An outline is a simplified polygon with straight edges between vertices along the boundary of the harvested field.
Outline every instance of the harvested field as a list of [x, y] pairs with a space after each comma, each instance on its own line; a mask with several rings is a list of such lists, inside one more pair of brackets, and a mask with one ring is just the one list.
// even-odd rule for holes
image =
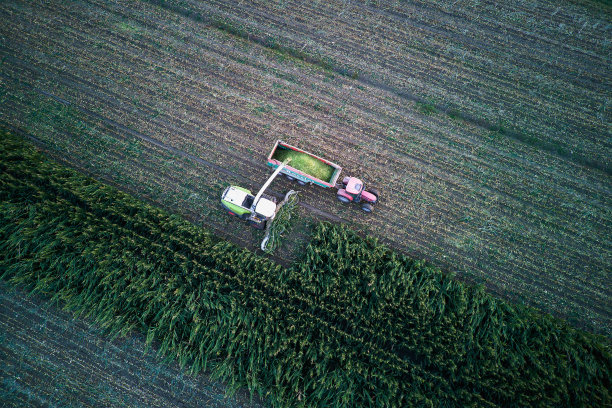
[[[227, 217], [218, 207], [219, 193], [229, 183], [256, 189], [270, 173], [264, 159], [278, 138], [342, 165], [345, 175], [357, 176], [383, 192], [374, 214], [365, 217], [357, 207], [341, 206], [331, 191], [307, 186], [300, 195], [303, 224], [296, 226], [295, 244], [278, 252], [278, 260], [288, 265], [308, 237], [308, 218], [340, 220], [416, 257], [426, 258], [466, 280], [485, 283], [490, 292], [568, 319], [576, 325], [611, 337], [612, 194], [610, 160], [610, 9], [555, 2], [462, 2], [394, 3], [388, 7], [377, 3], [211, 2], [180, 1], [156, 2], [89, 0], [68, 4], [59, 1], [5, 2], [0, 6], [2, 46], [1, 107], [3, 125], [32, 136], [52, 156], [199, 223], [207, 225], [233, 241], [254, 249], [262, 235]], [[285, 180], [272, 185], [277, 195], [291, 187]]]

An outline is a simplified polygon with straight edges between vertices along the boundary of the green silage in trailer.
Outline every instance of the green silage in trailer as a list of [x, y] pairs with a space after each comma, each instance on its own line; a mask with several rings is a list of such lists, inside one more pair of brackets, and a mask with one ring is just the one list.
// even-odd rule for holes
[[281, 147], [276, 149], [272, 158], [280, 162], [284, 162], [289, 157], [291, 160], [288, 165], [306, 174], [326, 182], [330, 182], [335, 171], [335, 168], [308, 154], [290, 149]]
[[486, 294], [480, 287], [467, 287], [437, 269], [393, 251], [370, 239], [363, 239], [343, 225], [318, 224], [304, 259], [291, 270], [216, 238], [203, 229], [48, 160], [22, 139], [3, 133], [0, 145], [0, 271], [3, 279], [42, 294], [95, 321], [115, 336], [139, 330], [147, 335], [147, 342], [158, 341], [160, 353], [177, 359], [181, 365], [195, 372], [207, 370], [227, 382], [231, 390], [244, 385], [274, 406], [393, 406], [556, 406], [581, 407], [610, 406], [610, 341], [574, 329], [562, 322], [529, 309], [504, 303]]

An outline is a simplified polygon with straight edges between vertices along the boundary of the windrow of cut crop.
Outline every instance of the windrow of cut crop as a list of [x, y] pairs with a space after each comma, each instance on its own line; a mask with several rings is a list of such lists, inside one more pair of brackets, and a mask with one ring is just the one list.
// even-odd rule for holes
[[2, 277], [43, 294], [96, 321], [116, 336], [138, 329], [147, 334], [147, 342], [159, 341], [159, 351], [196, 371], [210, 369], [234, 388], [245, 385], [277, 406], [450, 405], [531, 405], [543, 401], [557, 405], [585, 406], [609, 403], [610, 352], [597, 338], [578, 332], [555, 320], [521, 308], [513, 308], [486, 295], [479, 289], [467, 288], [431, 267], [397, 254], [371, 240], [364, 240], [343, 227], [319, 224], [302, 264], [289, 270], [228, 243], [218, 241], [203, 230], [101, 184], [48, 161], [18, 139], [2, 135], [0, 185], [0, 242]]

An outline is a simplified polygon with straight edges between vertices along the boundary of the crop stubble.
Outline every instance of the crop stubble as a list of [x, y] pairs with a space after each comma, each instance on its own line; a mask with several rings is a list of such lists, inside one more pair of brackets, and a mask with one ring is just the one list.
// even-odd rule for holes
[[[67, 147], [80, 163], [102, 177], [111, 162], [126, 167], [119, 184], [144, 194], [138, 183], [154, 186], [160, 193], [151, 200], [168, 204], [191, 192], [208, 199], [202, 223], [234, 225], [215, 210], [217, 191], [225, 182], [240, 183], [255, 189], [268, 173], [263, 159], [278, 137], [344, 165], [346, 174], [357, 175], [382, 187], [384, 198], [373, 216], [365, 220], [355, 208], [341, 207], [329, 191], [306, 187], [303, 201], [372, 233], [392, 245], [478, 280], [485, 279], [491, 290], [562, 315], [592, 330], [610, 334], [609, 288], [605, 287], [610, 265], [610, 222], [609, 177], [470, 123], [451, 120], [443, 115], [421, 115], [410, 101], [384, 87], [343, 77], [147, 4], [133, 2], [128, 9], [106, 1], [92, 1], [69, 7], [62, 4], [39, 5], [36, 22], [28, 17], [34, 11], [3, 6], [3, 35], [11, 39], [2, 50], [4, 79], [8, 101], [3, 107], [7, 123], [32, 133], [54, 150], [52, 133], [46, 134], [18, 114], [28, 109], [29, 99], [18, 100], [26, 83], [89, 110], [177, 150], [200, 158], [245, 177], [233, 180], [183, 159], [178, 166], [159, 168], [161, 148], [141, 142], [139, 155], [99, 156], [89, 165], [90, 143], [101, 138], [99, 133], [65, 135], [61, 148], [55, 147], [57, 156]], [[478, 92], [488, 86], [478, 72], [467, 69], [457, 71], [471, 80], [472, 86], [454, 86], [446, 91]], [[363, 55], [369, 44], [350, 43], [334, 49], [335, 57]], [[99, 131], [113, 140], [135, 140], [133, 136], [107, 127]], [[193, 213], [201, 204], [181, 198], [180, 212]], [[347, 21], [362, 21], [374, 33], [368, 20], [358, 20], [351, 10], [342, 27], [355, 31]], [[534, 118], [543, 112], [534, 109], [526, 117], [543, 129], [547, 126]], [[594, 64], [587, 78], [598, 85], [598, 64]], [[554, 132], [566, 137], [569, 124], [559, 123]], [[398, 66], [393, 78], [411, 77]], [[393, 88], [397, 83], [379, 74], [379, 80]], [[289, 12], [283, 30], [294, 30]], [[264, 5], [249, 12], [267, 16]], [[176, 183], [192, 173], [195, 182]], [[399, 52], [399, 61], [418, 63]], [[554, 109], [571, 109], [552, 100]], [[393, 38], [403, 38], [396, 28]], [[167, 150], [163, 160], [173, 160]], [[89, 117], [93, 127], [100, 121]], [[411, 18], [426, 18], [427, 12]], [[571, 126], [593, 127], [572, 122]]]
[[256, 30], [278, 42], [294, 43], [297, 48], [332, 57], [346, 69], [410, 97], [433, 101], [449, 108], [458, 108], [475, 117], [483, 117], [492, 124], [500, 121], [551, 149], [563, 149], [565, 153], [610, 171], [609, 142], [603, 135], [607, 132], [609, 89], [606, 78], [610, 75], [608, 51], [610, 31], [605, 12], [557, 2], [513, 2], [511, 6], [501, 6], [494, 2], [453, 2], [416, 2], [406, 3], [330, 2], [313, 4], [293, 2], [270, 2], [232, 3], [217, 1], [207, 5], [188, 0], [172, 2], [205, 15], [212, 13], [229, 19], [251, 31]]

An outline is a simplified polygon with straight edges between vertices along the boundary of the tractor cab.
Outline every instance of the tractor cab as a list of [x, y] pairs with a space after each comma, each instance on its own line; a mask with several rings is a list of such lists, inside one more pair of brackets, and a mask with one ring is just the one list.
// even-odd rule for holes
[[359, 179], [354, 177], [345, 177], [342, 182], [344, 188], [339, 191], [338, 195], [345, 197], [349, 200], [345, 201], [339, 198], [342, 202], [355, 202], [357, 203], [361, 201], [361, 196], [364, 190], [363, 182]]
[[363, 182], [355, 177], [348, 177], [342, 182], [347, 181], [345, 185], [345, 191], [349, 194], [353, 196], [355, 202], [359, 202], [360, 197], [363, 190]]
[[365, 212], [372, 212], [372, 204], [375, 204], [378, 200], [379, 192], [375, 189], [371, 189], [371, 191], [366, 191], [363, 183], [360, 179], [353, 177], [345, 177], [342, 182], [343, 188], [338, 189], [337, 196], [338, 200], [344, 203], [348, 203], [353, 202], [358, 203], [363, 201], [362, 208]]

